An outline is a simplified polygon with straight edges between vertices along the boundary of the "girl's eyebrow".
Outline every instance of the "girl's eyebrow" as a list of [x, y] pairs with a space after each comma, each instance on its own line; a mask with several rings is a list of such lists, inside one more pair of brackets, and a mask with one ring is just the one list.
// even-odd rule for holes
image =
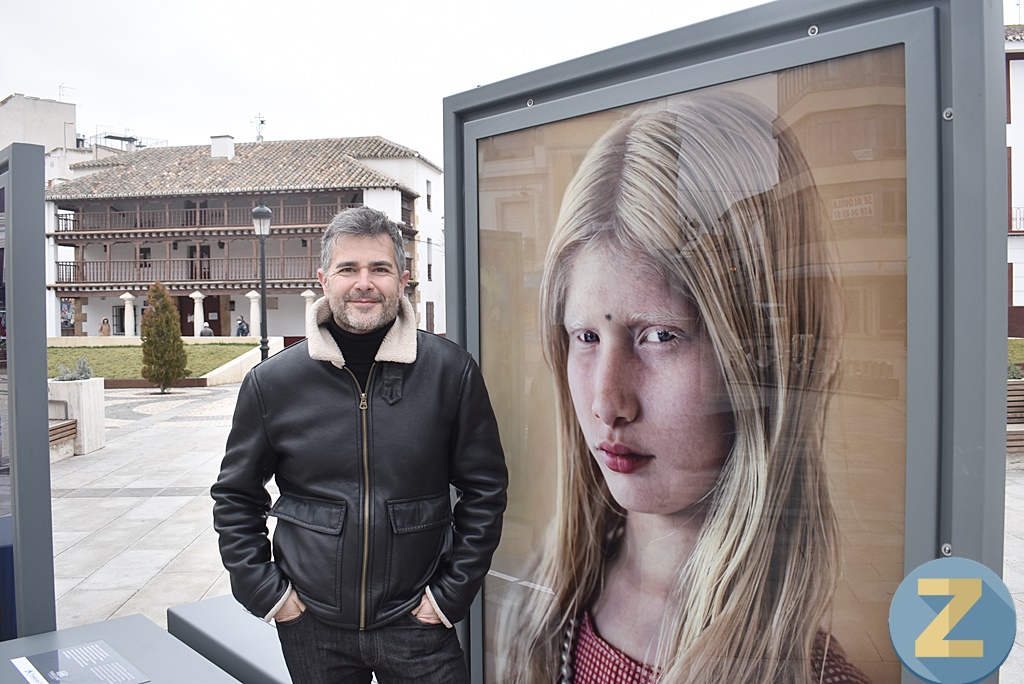
[[[654, 325], [665, 325], [687, 329], [693, 329], [698, 323], [699, 318], [695, 315], [672, 310], [661, 306], [657, 306], [650, 310], [627, 313], [624, 319], [615, 317], [610, 313], [603, 314], [603, 318], [607, 321], [614, 321], [620, 323], [627, 328], [644, 327]], [[568, 330], [591, 327], [587, 321], [587, 317], [581, 315], [564, 321], [564, 327]]]
[[630, 312], [625, 318], [624, 325], [629, 328], [638, 327], [644, 327], [652, 325], [670, 325], [683, 328], [689, 328], [694, 326], [698, 320], [696, 316], [662, 307], [659, 306], [647, 311]]

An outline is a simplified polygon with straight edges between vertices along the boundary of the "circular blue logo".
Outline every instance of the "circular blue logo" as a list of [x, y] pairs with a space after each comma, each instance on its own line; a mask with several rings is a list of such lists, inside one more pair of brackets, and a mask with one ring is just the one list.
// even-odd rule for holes
[[1016, 632], [1016, 618], [1014, 602], [1006, 586], [999, 577], [985, 566], [970, 559], [952, 557], [933, 560], [918, 567], [903, 580], [895, 593], [890, 607], [889, 620], [890, 637], [896, 653], [904, 665], [922, 680], [936, 684], [971, 684], [988, 676], [1002, 664], [1013, 646]]

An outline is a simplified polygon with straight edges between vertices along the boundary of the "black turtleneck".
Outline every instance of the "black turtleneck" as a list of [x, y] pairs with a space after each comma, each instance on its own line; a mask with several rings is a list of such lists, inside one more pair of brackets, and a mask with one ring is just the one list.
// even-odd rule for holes
[[361, 334], [351, 333], [342, 329], [336, 322], [332, 316], [327, 321], [327, 326], [345, 360], [345, 366], [355, 374], [361, 389], [365, 390], [370, 370], [378, 350], [385, 336], [394, 324], [395, 320], [375, 330]]

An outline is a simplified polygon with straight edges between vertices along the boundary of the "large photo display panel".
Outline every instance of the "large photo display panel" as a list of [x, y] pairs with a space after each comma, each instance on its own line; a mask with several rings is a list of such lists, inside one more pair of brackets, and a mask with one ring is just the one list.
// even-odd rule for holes
[[805, 667], [816, 675], [853, 672], [873, 682], [898, 681], [900, 667], [887, 636], [888, 602], [903, 576], [907, 397], [907, 140], [904, 47], [896, 45], [483, 138], [477, 144], [481, 359], [508, 456], [510, 487], [503, 536], [484, 589], [485, 680], [492, 683], [554, 681], [562, 670], [608, 666], [605, 638], [623, 664], [659, 668], [667, 678], [698, 667], [711, 681], [780, 680]]

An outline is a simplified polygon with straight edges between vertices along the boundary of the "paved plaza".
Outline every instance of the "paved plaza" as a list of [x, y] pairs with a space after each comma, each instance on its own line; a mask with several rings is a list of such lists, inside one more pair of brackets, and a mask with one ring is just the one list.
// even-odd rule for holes
[[55, 584], [58, 628], [66, 628], [139, 612], [165, 628], [167, 607], [230, 593], [227, 576], [220, 562], [212, 520], [209, 489], [218, 472], [238, 390], [238, 385], [181, 389], [162, 395], [151, 389], [106, 390], [106, 448], [56, 462], [51, 467]]

